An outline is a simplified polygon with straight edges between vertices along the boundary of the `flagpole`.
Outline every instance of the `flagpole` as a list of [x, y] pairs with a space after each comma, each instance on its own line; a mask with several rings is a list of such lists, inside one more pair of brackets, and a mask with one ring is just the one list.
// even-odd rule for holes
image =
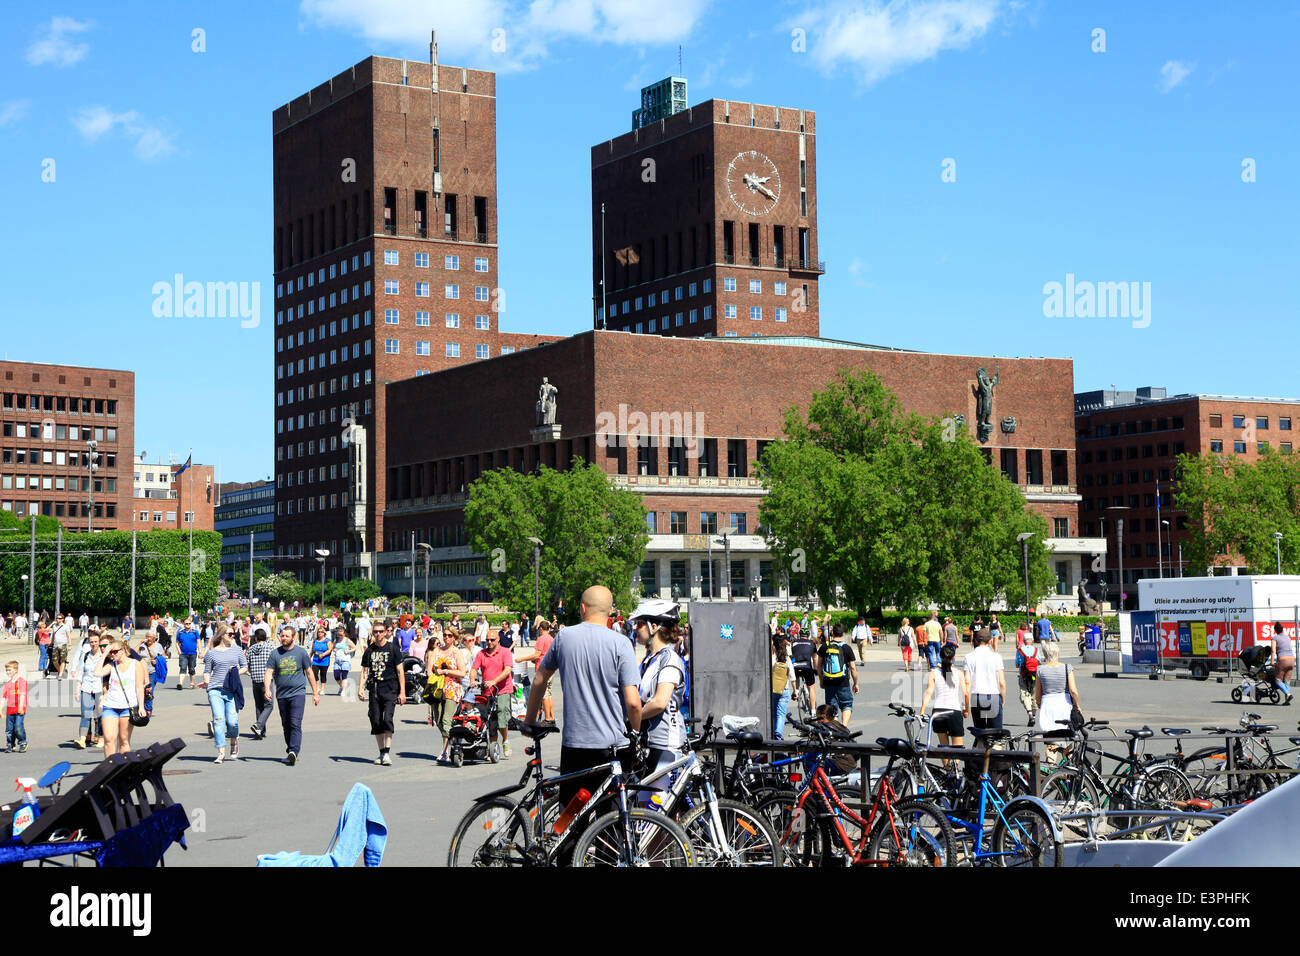
[[193, 534], [194, 514], [193, 479], [192, 459], [193, 451], [191, 446], [187, 466], [190, 472], [189, 491], [189, 541], [190, 559], [188, 565], [189, 569], [187, 611], [187, 615], [193, 615], [192, 583], [193, 569]]

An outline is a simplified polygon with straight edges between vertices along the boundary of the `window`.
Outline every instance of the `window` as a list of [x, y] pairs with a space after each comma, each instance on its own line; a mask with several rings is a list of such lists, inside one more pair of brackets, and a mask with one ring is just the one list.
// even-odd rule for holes
[[[643, 592], [649, 590], [652, 594], [655, 589], [654, 578], [656, 563], [652, 561], [643, 562], [641, 570], [642, 586]], [[651, 534], [656, 534], [656, 512], [648, 511], [646, 515], [647, 531]]]
[[1222, 418], [1221, 414], [1209, 414], [1209, 427], [1216, 428], [1222, 427]]
[[736, 279], [733, 277], [723, 277], [723, 292], [732, 292], [736, 291]]
[[1264, 454], [1268, 450], [1270, 446], [1268, 441], [1261, 441], [1257, 443], [1257, 453]]
[[1030, 485], [1043, 485], [1043, 454], [1041, 450], [1030, 449], [1025, 452], [1026, 483]]
[[459, 357], [459, 343], [446, 343], [446, 357]]
[[485, 273], [489, 271], [489, 261], [487, 257], [475, 257], [474, 262], [474, 272]]
[[399, 324], [399, 310], [395, 309], [385, 309], [385, 324], [395, 325]]
[[1256, 427], [1260, 430], [1265, 430], [1269, 428], [1269, 420], [1267, 416], [1256, 416]]
[[485, 286], [475, 286], [475, 300], [484, 302], [489, 301], [489, 288]]
[[782, 296], [787, 295], [787, 283], [778, 281], [779, 282], [774, 282], [774, 294]]
[[476, 358], [481, 359], [485, 359], [489, 357], [489, 346], [486, 344], [477, 344], [475, 347]]
[[733, 304], [724, 305], [724, 318], [736, 318], [737, 314], [737, 307]]
[[452, 313], [445, 316], [445, 327], [448, 328], [455, 329], [460, 327], [460, 318], [459, 314]]
[[445, 286], [445, 298], [450, 299], [460, 299], [459, 286], [450, 284]]
[[712, 306], [706, 305], [703, 310], [703, 320], [707, 322], [712, 319]]
[[732, 533], [737, 534], [747, 534], [747, 515], [744, 513], [730, 513], [730, 528]]
[[698, 309], [690, 309], [689, 312], [689, 322], [693, 324], [697, 323], [698, 319]]
[[490, 330], [490, 323], [489, 316], [485, 315], [475, 315], [475, 328], [478, 330]]
[[418, 341], [415, 343], [416, 353], [417, 356], [427, 356], [430, 354], [428, 341]]
[[1279, 417], [1278, 426], [1280, 430], [1291, 430], [1291, 425], [1292, 419], [1289, 417]]
[[417, 268], [428, 268], [429, 264], [429, 253], [414, 253], [414, 263]]
[[429, 297], [429, 292], [430, 284], [427, 282], [415, 282], [415, 293], [416, 297]]
[[1235, 454], [1244, 454], [1246, 449], [1246, 443], [1243, 441], [1234, 441], [1233, 445]]
[[1069, 536], [1068, 527], [1068, 518], [1057, 517], [1053, 519], [1053, 537], [1058, 538], [1064, 538]]
[[392, 279], [386, 279], [384, 282], [384, 290], [385, 294], [399, 294], [399, 289], [400, 285], [398, 280]]
[[1280, 454], [1287, 455], [1292, 453], [1292, 442], [1280, 442], [1279, 449]]
[[1238, 429], [1245, 427], [1245, 415], [1233, 415], [1233, 428]]
[[682, 511], [672, 511], [670, 515], [669, 534], [686, 534], [686, 512]]
[[501, 354], [504, 355], [513, 354], [515, 350], [513, 346], [501, 346]]
[[450, 271], [458, 271], [459, 267], [459, 255], [448, 255], [444, 257], [444, 269]]
[[430, 313], [426, 311], [416, 311], [415, 316], [415, 326], [430, 326]]
[[712, 280], [707, 278], [702, 281], [702, 290], [705, 294], [712, 292]]
[[761, 320], [762, 314], [762, 308], [758, 306], [751, 306], [749, 310], [749, 318], [752, 320]]
[[775, 308], [774, 313], [776, 322], [787, 322], [787, 310], [783, 308]]
[[638, 297], [635, 299], [634, 308], [638, 311], [643, 308], [643, 297]]
[[761, 280], [751, 279], [749, 282], [749, 292], [752, 294], [761, 294], [761, 287], [762, 285]]
[[683, 297], [683, 286], [675, 286], [675, 299], [680, 301]]
[[701, 512], [700, 516], [701, 520], [701, 534], [716, 534], [718, 530], [718, 517], [716, 512]]
[[688, 295], [691, 297], [695, 297], [698, 293], [698, 284], [693, 282], [688, 284]]
[[675, 313], [675, 325], [678, 327], [682, 326], [684, 321], [684, 317], [682, 312]]
[[385, 354], [400, 354], [399, 340], [395, 339], [385, 339]]
[[648, 327], [648, 331], [652, 333], [657, 332], [657, 320], [653, 318], [649, 320]]
[[399, 265], [399, 252], [396, 250], [384, 250], [384, 265]]

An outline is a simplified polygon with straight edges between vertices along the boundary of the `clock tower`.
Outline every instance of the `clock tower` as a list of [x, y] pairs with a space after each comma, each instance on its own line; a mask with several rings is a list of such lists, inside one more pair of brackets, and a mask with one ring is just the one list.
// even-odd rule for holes
[[819, 335], [817, 282], [825, 267], [818, 257], [816, 221], [815, 120], [813, 111], [711, 99], [693, 107], [680, 109], [592, 148], [593, 326], [645, 334], [704, 337]]

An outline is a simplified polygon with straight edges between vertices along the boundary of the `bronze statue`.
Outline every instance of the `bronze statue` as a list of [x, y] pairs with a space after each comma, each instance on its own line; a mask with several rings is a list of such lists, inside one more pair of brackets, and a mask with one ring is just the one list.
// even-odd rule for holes
[[988, 378], [985, 366], [977, 369], [977, 383], [973, 388], [977, 401], [977, 426], [978, 438], [981, 443], [986, 443], [993, 430], [991, 419], [993, 407], [993, 391], [999, 380], [998, 367], [995, 365], [995, 373], [992, 379]]
[[544, 377], [542, 383], [539, 387], [539, 396], [536, 406], [537, 426], [555, 424], [556, 419], [557, 397], [558, 390], [554, 385], [550, 384], [548, 378]]

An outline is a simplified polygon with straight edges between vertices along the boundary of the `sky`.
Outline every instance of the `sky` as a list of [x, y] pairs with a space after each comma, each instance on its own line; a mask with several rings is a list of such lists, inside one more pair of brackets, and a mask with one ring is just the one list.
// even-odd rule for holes
[[[260, 2], [58, 2], [9, 6], [0, 47], [0, 171], [4, 184], [0, 258], [7, 295], [0, 304], [4, 358], [129, 369], [136, 373], [136, 451], [220, 464], [223, 480], [253, 480], [272, 474], [273, 374], [271, 111], [371, 54], [426, 60], [429, 29], [438, 30], [441, 63], [498, 71], [499, 279], [508, 299], [501, 330], [570, 335], [590, 326], [590, 146], [627, 131], [643, 85], [682, 69], [692, 105], [713, 97], [816, 111], [822, 336], [967, 355], [1072, 357], [1076, 390], [1159, 385], [1176, 391], [1300, 398], [1291, 355], [1300, 338], [1296, 277], [1300, 260], [1300, 3], [1143, 2], [1050, 3], [1039, 0], [823, 0], [801, 3], [700, 0], [264, 0]], [[187, 281], [255, 283], [261, 319], [156, 317], [153, 285], [181, 273]], [[1120, 314], [1115, 285], [1093, 302], [1094, 283], [1129, 283], [1130, 314]]]

